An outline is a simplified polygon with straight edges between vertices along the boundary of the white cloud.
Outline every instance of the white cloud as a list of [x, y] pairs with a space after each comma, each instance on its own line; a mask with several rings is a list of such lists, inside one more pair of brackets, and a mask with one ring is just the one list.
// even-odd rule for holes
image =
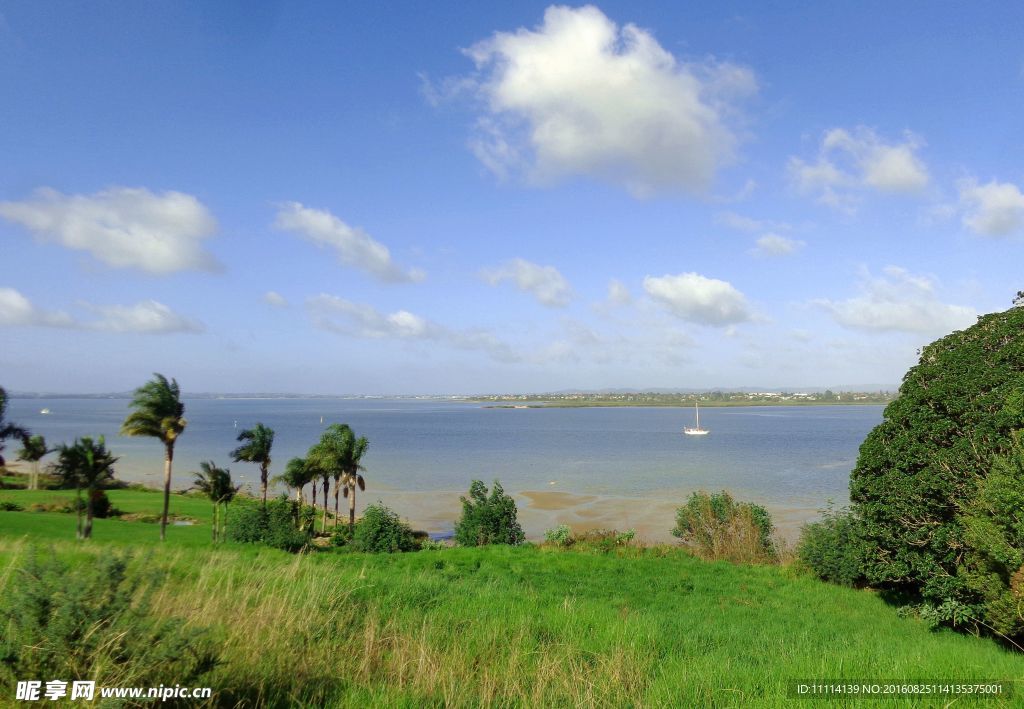
[[264, 303], [265, 303], [278, 308], [286, 308], [289, 304], [285, 297], [275, 291], [266, 291], [262, 299]]
[[173, 191], [156, 194], [146, 189], [117, 187], [89, 195], [66, 195], [49, 188], [38, 188], [30, 199], [18, 202], [0, 202], [0, 216], [25, 227], [41, 240], [54, 241], [70, 249], [85, 251], [104, 263], [117, 268], [135, 268], [155, 274], [165, 274], [186, 270], [217, 270], [219, 266], [214, 258], [203, 249], [202, 241], [213, 234], [217, 225], [207, 208], [193, 196]]
[[927, 168], [916, 153], [924, 144], [920, 138], [906, 131], [902, 142], [886, 143], [870, 128], [858, 125], [852, 132], [842, 128], [835, 128], [825, 132], [816, 161], [809, 162], [797, 157], [790, 158], [788, 169], [790, 179], [801, 193], [818, 193], [818, 202], [851, 212], [858, 201], [852, 190], [873, 190], [885, 193], [916, 193], [924, 189], [931, 180]]
[[983, 185], [978, 184], [977, 179], [970, 178], [959, 181], [958, 185], [960, 201], [965, 211], [962, 219], [964, 226], [976, 233], [989, 236], [1004, 236], [1020, 230], [1024, 225], [1024, 196], [1018, 186], [1012, 183], [991, 181]]
[[187, 332], [202, 332], [204, 328], [200, 323], [177, 314], [167, 306], [154, 300], [146, 300], [130, 306], [118, 305], [86, 305], [86, 307], [100, 315], [100, 319], [83, 323], [83, 328], [122, 333], [144, 333], [149, 334]]
[[68, 327], [74, 325], [71, 317], [65, 313], [57, 311], [46, 311], [38, 308], [29, 301], [25, 296], [15, 289], [5, 287], [0, 289], [0, 326], [35, 326]]
[[610, 305], [629, 305], [632, 301], [632, 297], [628, 288], [620, 281], [616, 279], [611, 279], [609, 283], [607, 300]]
[[665, 306], [677, 317], [695, 323], [714, 326], [727, 326], [752, 320], [753, 314], [744, 295], [728, 282], [710, 278], [692, 272], [658, 277], [647, 276], [644, 280], [644, 289], [651, 297]]
[[788, 238], [772, 233], [766, 233], [757, 239], [755, 248], [751, 250], [752, 255], [760, 257], [769, 257], [789, 255], [794, 253], [805, 246], [805, 242], [798, 240]]
[[496, 360], [508, 362], [516, 361], [520, 358], [508, 345], [488, 331], [480, 329], [454, 330], [402, 309], [392, 313], [384, 313], [369, 305], [357, 303], [335, 296], [323, 293], [307, 300], [307, 306], [315, 326], [328, 331], [369, 339], [396, 339], [408, 341], [429, 341], [447, 345], [456, 349], [486, 352]]
[[542, 266], [517, 257], [494, 269], [483, 269], [480, 277], [492, 286], [508, 281], [513, 283], [519, 290], [530, 293], [543, 305], [551, 307], [562, 307], [568, 304], [573, 296], [572, 288], [562, 274], [554, 266]]
[[275, 219], [275, 228], [296, 233], [317, 245], [334, 249], [343, 264], [360, 269], [385, 282], [421, 282], [426, 275], [418, 269], [403, 269], [394, 263], [388, 248], [357, 227], [352, 227], [328, 211], [309, 208], [297, 202], [289, 202], [281, 205]]
[[0, 326], [39, 326], [86, 330], [94, 330], [123, 333], [131, 332], [152, 334], [178, 332], [202, 332], [202, 324], [177, 314], [164, 304], [151, 300], [142, 301], [134, 305], [95, 305], [83, 302], [82, 307], [99, 315], [99, 319], [87, 320], [77, 320], [62, 311], [46, 311], [37, 307], [26, 297], [15, 289], [0, 287]]
[[738, 139], [730, 125], [738, 100], [758, 90], [753, 74], [743, 67], [721, 62], [681, 63], [659, 44], [651, 33], [632, 24], [619, 27], [594, 6], [575, 8], [553, 6], [546, 9], [543, 22], [537, 29], [499, 32], [467, 49], [480, 74], [473, 80], [460, 82], [461, 87], [472, 83], [485, 108], [470, 147], [485, 166], [500, 176], [521, 172], [540, 182], [572, 175], [598, 177], [622, 185], [638, 196], [664, 189], [703, 192], [710, 186], [718, 169], [733, 159]]
[[946, 304], [939, 300], [934, 279], [927, 276], [915, 275], [902, 268], [889, 265], [881, 277], [873, 277], [866, 271], [861, 280], [859, 296], [841, 301], [822, 299], [813, 302], [828, 311], [839, 324], [849, 328], [868, 331], [921, 333], [936, 336], [969, 326], [975, 321], [977, 313], [972, 307]]

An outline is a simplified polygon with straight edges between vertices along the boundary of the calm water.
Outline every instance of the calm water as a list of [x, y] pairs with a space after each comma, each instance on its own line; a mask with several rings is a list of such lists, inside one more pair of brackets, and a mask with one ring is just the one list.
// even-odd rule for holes
[[[364, 460], [371, 491], [465, 491], [471, 478], [500, 479], [508, 491], [553, 490], [604, 496], [677, 499], [695, 489], [728, 489], [737, 496], [784, 508], [819, 509], [829, 498], [846, 503], [848, 477], [866, 433], [881, 420], [882, 406], [709, 408], [702, 411], [701, 424], [712, 431], [707, 437], [681, 436], [681, 427], [692, 424], [693, 410], [670, 408], [491, 409], [474, 404], [420, 401], [354, 400], [187, 400], [188, 427], [176, 446], [176, 485], [186, 487], [200, 460], [211, 459], [229, 468], [245, 484], [259, 479], [256, 465], [229, 462], [237, 432], [260, 421], [276, 430], [272, 474], [279, 473], [290, 456], [302, 455], [330, 422], [346, 422], [372, 443]], [[9, 403], [9, 418], [44, 436], [51, 445], [83, 435], [106, 434], [108, 445], [121, 459], [116, 469], [120, 478], [157, 484], [162, 475], [162, 447], [154, 440], [121, 438], [116, 432], [127, 412], [128, 400], [16, 399]]]

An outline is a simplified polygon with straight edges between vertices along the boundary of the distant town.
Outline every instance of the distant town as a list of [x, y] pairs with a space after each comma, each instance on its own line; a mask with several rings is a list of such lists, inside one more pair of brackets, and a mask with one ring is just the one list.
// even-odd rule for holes
[[827, 390], [818, 392], [759, 391], [755, 392], [733, 391], [683, 392], [666, 393], [660, 392], [567, 392], [540, 394], [502, 394], [473, 397], [471, 400], [500, 407], [538, 408], [545, 407], [630, 406], [691, 406], [698, 404], [710, 406], [795, 405], [848, 405], [885, 404], [893, 400], [895, 393], [888, 391], [860, 392], [856, 391], [836, 392]]

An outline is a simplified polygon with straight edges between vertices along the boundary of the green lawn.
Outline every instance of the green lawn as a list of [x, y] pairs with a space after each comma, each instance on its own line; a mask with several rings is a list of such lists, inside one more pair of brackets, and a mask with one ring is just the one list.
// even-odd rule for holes
[[[154, 611], [192, 627], [209, 629], [222, 653], [210, 685], [220, 692], [218, 701], [339, 706], [780, 706], [792, 704], [786, 689], [793, 680], [1024, 680], [1024, 656], [1007, 652], [989, 640], [930, 630], [920, 621], [901, 617], [875, 593], [829, 586], [781, 567], [753, 567], [699, 561], [674, 548], [622, 549], [606, 554], [532, 547], [438, 550], [395, 555], [371, 555], [322, 552], [297, 556], [238, 544], [209, 550], [208, 505], [201, 499], [171, 497], [179, 512], [199, 518], [200, 526], [168, 529], [168, 542], [158, 544], [158, 525], [99, 519], [93, 542], [73, 542], [74, 516], [49, 513], [0, 512], [0, 599], [34, 540], [40, 540], [59, 557], [84, 562], [115, 549], [135, 548], [134, 573], [156, 568], [167, 571], [154, 597]], [[115, 506], [151, 511], [161, 496], [137, 491], [112, 491]], [[947, 706], [949, 699], [889, 700], [891, 706]], [[0, 490], [0, 500], [40, 494]], [[1010, 706], [1011, 699], [984, 704]]]

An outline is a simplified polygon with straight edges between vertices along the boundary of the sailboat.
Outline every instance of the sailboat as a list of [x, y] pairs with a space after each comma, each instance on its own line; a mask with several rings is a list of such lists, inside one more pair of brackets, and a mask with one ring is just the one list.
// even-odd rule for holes
[[695, 401], [696, 427], [684, 427], [683, 432], [687, 435], [708, 435], [709, 430], [700, 428], [699, 417], [699, 405]]

